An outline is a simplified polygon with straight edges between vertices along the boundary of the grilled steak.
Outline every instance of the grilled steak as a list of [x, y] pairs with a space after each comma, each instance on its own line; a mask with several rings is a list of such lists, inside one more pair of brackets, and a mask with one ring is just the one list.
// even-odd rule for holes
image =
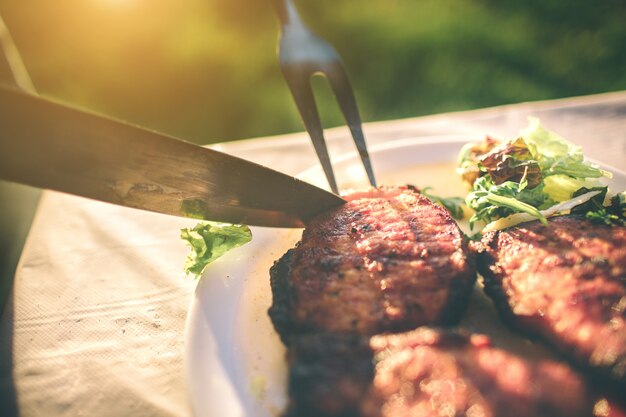
[[290, 401], [285, 417], [345, 417], [360, 416], [359, 407], [368, 397], [374, 374], [373, 352], [369, 346], [369, 336], [351, 334], [311, 333], [293, 338], [292, 343], [288, 350], [287, 359], [289, 367], [288, 389]]
[[424, 324], [439, 324], [455, 322], [464, 310], [476, 276], [474, 266], [463, 234], [445, 209], [433, 203], [412, 187], [374, 189], [349, 195], [347, 204], [318, 216], [310, 222], [297, 246], [285, 254], [270, 270], [273, 301], [269, 313], [278, 332], [287, 345], [291, 335], [322, 331], [340, 333], [374, 334], [380, 332], [408, 330]]
[[352, 417], [439, 416], [528, 417], [591, 416], [594, 403], [593, 398], [582, 378], [565, 364], [553, 361], [531, 362], [492, 346], [486, 336], [470, 336], [464, 333], [438, 330], [423, 327], [411, 332], [370, 337], [356, 335], [314, 334], [298, 337], [289, 351], [290, 370], [289, 387], [291, 400], [287, 413], [289, 417]]
[[626, 384], [626, 228], [594, 224], [579, 216], [552, 217], [547, 228], [538, 222], [531, 222], [502, 231], [486, 234], [478, 248], [479, 269], [485, 279], [485, 289], [495, 302], [502, 316], [516, 327], [530, 334], [540, 336], [577, 363], [615, 380], [620, 384]]

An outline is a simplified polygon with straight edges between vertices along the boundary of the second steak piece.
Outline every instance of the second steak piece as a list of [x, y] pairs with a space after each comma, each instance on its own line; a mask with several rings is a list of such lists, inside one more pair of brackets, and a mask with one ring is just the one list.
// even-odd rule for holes
[[537, 221], [485, 235], [479, 248], [479, 268], [485, 279], [485, 289], [493, 299], [506, 320], [528, 333], [539, 335], [579, 364], [606, 375], [626, 385], [626, 227], [610, 226], [592, 223], [583, 217], [573, 215], [551, 218], [547, 227]]
[[347, 196], [345, 205], [325, 213], [312, 220], [303, 233], [302, 239], [295, 248], [287, 252], [270, 270], [274, 305], [268, 311], [276, 328], [286, 344], [291, 335], [320, 331], [338, 333], [370, 334], [411, 329], [424, 324], [445, 324], [457, 321], [464, 310], [476, 276], [474, 264], [468, 249], [465, 237], [444, 207], [434, 204], [412, 187], [373, 189]]
[[564, 363], [548, 360], [530, 360], [494, 346], [487, 336], [454, 331], [422, 327], [409, 332], [368, 337], [351, 335], [323, 334], [304, 335], [296, 339], [289, 351], [288, 359], [290, 364], [289, 385], [290, 403], [285, 417], [507, 417], [564, 417], [619, 416], [616, 406], [605, 401], [605, 413], [591, 414], [596, 398], [581, 376]]

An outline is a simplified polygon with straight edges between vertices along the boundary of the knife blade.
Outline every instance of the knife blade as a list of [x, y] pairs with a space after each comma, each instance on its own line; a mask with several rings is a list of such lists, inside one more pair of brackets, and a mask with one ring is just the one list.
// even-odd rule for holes
[[340, 197], [298, 179], [245, 160], [152, 131], [81, 110], [38, 96], [29, 94], [7, 85], [0, 85], [0, 178], [36, 187], [60, 191], [124, 206], [172, 215], [223, 222], [272, 227], [303, 227], [310, 218], [323, 211], [345, 203]]

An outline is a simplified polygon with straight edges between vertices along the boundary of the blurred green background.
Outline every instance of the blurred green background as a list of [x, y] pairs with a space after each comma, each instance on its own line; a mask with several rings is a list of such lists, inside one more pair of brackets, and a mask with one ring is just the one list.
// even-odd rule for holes
[[[202, 144], [304, 130], [277, 65], [276, 50], [278, 23], [269, 0], [0, 0], [0, 14], [4, 19], [40, 94]], [[378, 121], [525, 101], [548, 99], [626, 89], [626, 1], [613, 0], [295, 0], [305, 21], [317, 32], [336, 46], [352, 79], [364, 121]], [[0, 274], [12, 276], [38, 198], [37, 190], [0, 181]], [[315, 79], [324, 126], [338, 126], [343, 121], [325, 82]], [[12, 281], [0, 278], [0, 307]]]
[[[0, 0], [0, 11], [20, 51], [37, 89], [45, 95], [203, 144], [303, 130], [302, 125], [277, 67], [276, 52], [278, 25], [269, 0]], [[383, 120], [511, 103], [626, 89], [626, 2], [619, 0], [586, 1], [580, 0], [295, 0], [308, 25], [336, 46], [352, 79], [364, 121]], [[315, 80], [324, 126], [341, 125], [341, 117], [324, 81]]]

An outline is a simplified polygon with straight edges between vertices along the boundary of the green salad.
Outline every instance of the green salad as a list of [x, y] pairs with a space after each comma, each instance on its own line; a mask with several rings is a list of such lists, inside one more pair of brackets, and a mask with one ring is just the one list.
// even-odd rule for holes
[[607, 198], [608, 188], [601, 183], [601, 178], [610, 178], [612, 174], [585, 160], [581, 148], [570, 143], [557, 134], [544, 128], [538, 119], [532, 117], [528, 127], [522, 131], [519, 137], [504, 143], [488, 137], [481, 143], [472, 143], [464, 146], [459, 155], [458, 172], [471, 190], [464, 201], [474, 213], [469, 221], [472, 230], [478, 222], [483, 225], [482, 232], [497, 230], [523, 222], [536, 219], [544, 223], [549, 216], [567, 213], [581, 213], [593, 221], [611, 224], [624, 224], [625, 196], [623, 192]]
[[203, 221], [197, 224], [194, 228], [181, 230], [181, 238], [192, 248], [186, 260], [184, 267], [185, 273], [194, 275], [196, 278], [200, 277], [207, 265], [223, 255], [227, 252], [248, 242], [252, 239], [252, 234], [248, 226]]

